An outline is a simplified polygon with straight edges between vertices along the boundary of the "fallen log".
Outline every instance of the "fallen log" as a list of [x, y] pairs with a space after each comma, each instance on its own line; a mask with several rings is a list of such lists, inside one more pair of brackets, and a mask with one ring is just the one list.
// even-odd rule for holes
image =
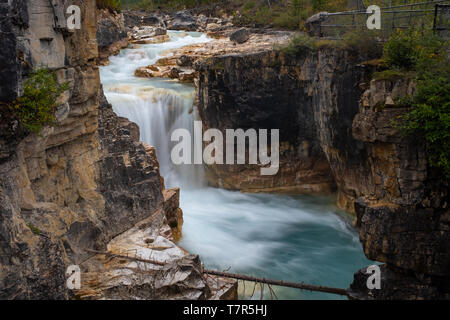
[[288, 282], [286, 281], [269, 279], [257, 277], [240, 274], [231, 273], [205, 269], [203, 272], [207, 274], [214, 275], [222, 277], [234, 278], [235, 279], [242, 280], [273, 285], [288, 287], [307, 290], [312, 291], [316, 291], [334, 294], [348, 296], [348, 292], [346, 289], [330, 287], [313, 285], [302, 283]]

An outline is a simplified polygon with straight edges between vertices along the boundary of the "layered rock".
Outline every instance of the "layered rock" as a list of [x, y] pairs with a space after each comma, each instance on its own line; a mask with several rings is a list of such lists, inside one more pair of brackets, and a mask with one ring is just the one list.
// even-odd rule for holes
[[[62, 1], [55, 8], [47, 0], [15, 1], [11, 6], [2, 5], [2, 30], [9, 30], [7, 42], [11, 43], [6, 70], [15, 72], [0, 73], [7, 78], [7, 90], [2, 90], [2, 101], [8, 102], [20, 95], [22, 78], [33, 68], [45, 65], [55, 71], [59, 82], [69, 82], [69, 89], [59, 98], [55, 124], [45, 127], [38, 133], [29, 133], [22, 128], [19, 120], [2, 103], [0, 143], [0, 289], [0, 299], [68, 299], [75, 293], [67, 289], [65, 273], [68, 265], [80, 264], [83, 271], [93, 271], [82, 263], [96, 256], [95, 252], [104, 251], [120, 240], [115, 237], [133, 228], [139, 221], [159, 216], [157, 225], [149, 224], [144, 230], [146, 235], [161, 234], [160, 240], [176, 248], [171, 240], [179, 236], [182, 221], [178, 198], [178, 190], [165, 190], [154, 148], [139, 142], [139, 128], [133, 123], [116, 115], [103, 96], [96, 61], [98, 55], [96, 34], [97, 30], [96, 7], [95, 1], [74, 1], [81, 8], [82, 28], [71, 33], [62, 28], [54, 28], [54, 10], [65, 10]], [[199, 259], [182, 256], [173, 256], [165, 269], [174, 274], [190, 259], [193, 272], [186, 276], [196, 285], [190, 297], [217, 297], [207, 279], [203, 279]], [[145, 297], [131, 290], [142, 290], [138, 283], [125, 295], [112, 293], [96, 296], [107, 298], [128, 298]], [[183, 298], [175, 292], [180, 283], [164, 283], [165, 297]], [[139, 278], [147, 282], [154, 280], [155, 274]], [[162, 281], [164, 277], [159, 272], [156, 278]], [[224, 285], [234, 289], [234, 282]]]
[[130, 29], [136, 27], [145, 26], [166, 27], [166, 24], [163, 18], [154, 14], [149, 14], [142, 11], [136, 11], [125, 10], [123, 13], [125, 26]]
[[357, 219], [356, 223], [360, 228], [360, 237], [366, 256], [371, 259], [385, 263], [382, 274], [382, 290], [368, 290], [365, 284], [368, 275], [362, 270], [356, 274], [351, 288], [356, 296], [380, 299], [448, 299], [450, 295], [450, 227], [450, 213], [448, 207], [448, 183], [434, 170], [427, 163], [426, 143], [417, 137], [404, 137], [396, 128], [393, 122], [410, 110], [395, 103], [399, 98], [413, 95], [415, 88], [414, 81], [398, 79], [397, 80], [372, 80], [369, 87], [362, 96], [359, 112], [353, 120], [353, 137], [365, 143], [371, 170], [366, 180], [371, 182], [354, 204]]
[[170, 40], [170, 38], [167, 34], [166, 28], [147, 26], [143, 26], [141, 27], [134, 27], [130, 33], [129, 31], [129, 37], [131, 42], [137, 44], [147, 44], [162, 43]]
[[229, 39], [227, 35], [235, 29], [233, 28], [224, 33], [216, 34], [217, 38], [212, 39], [206, 44], [197, 44], [185, 46], [181, 48], [164, 52], [165, 56], [159, 59], [155, 64], [138, 68], [134, 74], [139, 77], [167, 77], [180, 80], [182, 82], [193, 82], [199, 76], [193, 67], [196, 61], [206, 58], [226, 54], [236, 53], [255, 52], [270, 49], [277, 45], [285, 44], [293, 34], [290, 32], [278, 32], [252, 33], [248, 31], [248, 40], [244, 43], [236, 45], [234, 41]]
[[279, 172], [273, 176], [261, 176], [259, 165], [217, 165], [208, 167], [208, 174], [211, 184], [227, 188], [245, 191], [314, 192], [330, 192], [334, 186], [333, 178], [326, 156], [322, 150], [320, 141], [317, 135], [318, 131], [314, 107], [315, 99], [312, 84], [317, 73], [312, 67], [304, 64], [311, 63], [310, 59], [299, 60], [275, 51], [264, 51], [251, 54], [233, 54], [214, 57], [200, 62], [195, 66], [200, 73], [198, 83], [198, 107], [205, 129], [216, 128], [224, 132], [225, 129], [280, 129], [280, 161]]
[[111, 13], [109, 10], [103, 9], [105, 10], [98, 10], [97, 15], [97, 40], [99, 51], [99, 59], [100, 64], [107, 64], [109, 56], [118, 54], [121, 49], [128, 46], [128, 37], [123, 14], [115, 12]]
[[[98, 68], [91, 63], [97, 56], [95, 12], [95, 2], [74, 1], [80, 7], [84, 17], [80, 31], [75, 33], [64, 33], [53, 28], [54, 12], [48, 1], [16, 1], [5, 16], [13, 28], [12, 37], [19, 49], [10, 55], [18, 67], [15, 73], [1, 73], [11, 77], [8, 81], [15, 88], [13, 98], [20, 94], [22, 72], [16, 72], [27, 67], [45, 65], [56, 70], [60, 81], [69, 81], [70, 89], [63, 96], [54, 127], [46, 127], [38, 134], [27, 135], [25, 139], [2, 140], [2, 154], [0, 181], [2, 208], [0, 249], [1, 253], [0, 288], [1, 298], [44, 299], [63, 299], [69, 296], [65, 283], [65, 269], [69, 262], [76, 262], [84, 255], [70, 249], [89, 245], [101, 247], [112, 234], [101, 234], [101, 224], [92, 212], [102, 212], [103, 199], [96, 189], [94, 178], [98, 169], [96, 164], [100, 156], [98, 148], [99, 144], [96, 132], [98, 124], [97, 113], [99, 83]], [[73, 231], [80, 226], [85, 226], [79, 236], [74, 236]], [[17, 137], [24, 136], [20, 132], [20, 126], [16, 126]]]

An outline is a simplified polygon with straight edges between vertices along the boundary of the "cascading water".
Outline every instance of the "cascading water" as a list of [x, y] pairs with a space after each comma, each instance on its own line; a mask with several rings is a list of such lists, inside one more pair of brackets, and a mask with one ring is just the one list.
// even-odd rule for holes
[[[171, 144], [170, 137], [173, 129], [184, 128], [193, 131], [193, 124], [196, 114], [193, 104], [194, 89], [192, 85], [182, 84], [172, 80], [156, 78], [142, 79], [134, 77], [134, 70], [142, 66], [152, 64], [163, 55], [164, 51], [190, 44], [211, 41], [206, 36], [199, 33], [171, 32], [171, 41], [161, 44], [144, 45], [138, 48], [122, 50], [119, 56], [110, 57], [110, 65], [101, 68], [101, 77], [106, 96], [117, 114], [137, 123], [141, 131], [141, 140], [156, 147], [160, 168], [168, 187], [181, 186], [181, 207], [184, 213], [183, 238], [179, 244], [192, 253], [198, 254], [207, 267], [222, 270], [232, 267], [229, 271], [276, 279], [347, 288], [352, 280], [355, 271], [372, 263], [364, 257], [356, 232], [351, 226], [349, 216], [337, 209], [332, 198], [315, 196], [293, 196], [262, 194], [248, 194], [211, 188], [204, 185], [202, 167], [198, 165], [174, 166], [170, 159]], [[278, 298], [291, 299], [335, 299], [341, 297], [330, 294], [308, 292], [287, 288], [274, 288]], [[240, 297], [249, 297], [254, 287], [248, 283], [246, 292], [240, 291]], [[265, 298], [270, 297], [269, 291], [265, 290]]]

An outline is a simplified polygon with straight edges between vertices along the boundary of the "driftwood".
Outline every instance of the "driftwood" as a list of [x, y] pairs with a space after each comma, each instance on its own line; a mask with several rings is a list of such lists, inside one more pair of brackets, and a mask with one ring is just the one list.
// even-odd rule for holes
[[333, 287], [319, 286], [302, 283], [289, 282], [280, 280], [275, 280], [245, 275], [218, 271], [205, 269], [203, 272], [207, 274], [225, 277], [254, 282], [267, 284], [294, 288], [329, 293], [341, 295], [348, 295], [347, 289], [335, 288]]

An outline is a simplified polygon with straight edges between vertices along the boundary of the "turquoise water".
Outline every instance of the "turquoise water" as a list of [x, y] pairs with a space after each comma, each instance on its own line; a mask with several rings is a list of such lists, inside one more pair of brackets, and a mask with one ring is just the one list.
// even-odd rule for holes
[[[206, 267], [280, 280], [302, 282], [310, 284], [347, 288], [353, 279], [353, 272], [372, 263], [364, 256], [357, 232], [351, 225], [352, 217], [337, 209], [334, 197], [310, 196], [295, 196], [264, 194], [246, 194], [207, 187], [203, 180], [203, 167], [194, 165], [174, 166], [170, 160], [170, 134], [174, 129], [183, 128], [191, 130], [196, 114], [193, 102], [194, 89], [192, 85], [181, 84], [176, 81], [158, 78], [140, 79], [133, 76], [135, 68], [154, 63], [168, 49], [180, 47], [187, 44], [211, 41], [204, 35], [197, 33], [170, 32], [171, 41], [163, 44], [145, 45], [137, 48], [122, 50], [119, 56], [111, 57], [109, 66], [101, 67], [101, 77], [106, 96], [118, 115], [126, 117], [138, 124], [141, 130], [141, 140], [155, 146], [167, 187], [181, 186], [181, 204], [184, 214], [183, 236], [180, 245], [192, 253], [199, 254]], [[343, 297], [331, 294], [317, 293], [286, 288], [273, 287], [279, 299], [342, 299]], [[240, 282], [240, 298], [250, 298], [254, 285], [247, 282], [245, 288]], [[252, 298], [259, 299], [260, 293], [257, 287]], [[264, 298], [272, 298], [266, 286], [264, 293]]]
[[[330, 197], [310, 196], [295, 196], [260, 194], [245, 194], [217, 189], [207, 189], [187, 192], [182, 192], [182, 206], [185, 216], [183, 231], [184, 236], [180, 244], [192, 252], [198, 253], [207, 267], [222, 270], [230, 268], [230, 272], [241, 273], [274, 279], [343, 288], [348, 288], [353, 278], [353, 272], [372, 263], [364, 257], [357, 233], [351, 225], [351, 217], [334, 206], [335, 199]], [[341, 296], [322, 293], [316, 293], [294, 289], [276, 287], [275, 291], [279, 299], [343, 299]], [[247, 299], [253, 290], [253, 284], [246, 284]], [[266, 287], [265, 298], [271, 297]], [[259, 292], [255, 292], [254, 298], [260, 298]]]

